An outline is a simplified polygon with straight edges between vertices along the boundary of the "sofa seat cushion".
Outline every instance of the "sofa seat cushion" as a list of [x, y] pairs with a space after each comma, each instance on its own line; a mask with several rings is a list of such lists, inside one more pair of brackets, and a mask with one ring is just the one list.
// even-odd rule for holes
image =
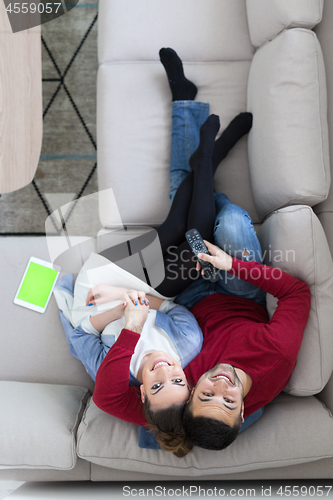
[[[311, 293], [311, 308], [296, 366], [285, 390], [291, 394], [301, 396], [305, 396], [319, 393], [325, 386], [331, 375], [333, 367], [333, 347], [332, 324], [333, 298], [333, 264], [331, 254], [325, 234], [320, 222], [309, 206], [294, 206], [282, 209], [273, 213], [263, 224], [260, 229], [259, 236], [263, 252], [264, 262], [282, 270], [304, 281], [309, 285]], [[274, 313], [277, 303], [276, 299], [268, 294], [267, 305], [270, 316]]]
[[77, 458], [76, 449], [76, 432], [89, 391], [85, 387], [4, 381], [0, 381], [1, 406], [0, 411], [0, 469], [28, 469], [32, 468], [69, 470], [75, 466]]
[[[165, 72], [161, 63], [146, 62], [148, 63], [117, 63], [100, 65], [98, 77], [98, 178], [100, 190], [112, 187], [123, 224], [128, 225], [157, 225], [164, 221], [170, 206], [168, 194], [170, 183], [169, 179], [171, 136], [171, 94]], [[185, 64], [185, 72], [198, 86], [197, 100], [211, 103], [210, 112], [220, 115], [221, 132], [239, 112], [246, 110], [246, 99], [247, 83], [250, 61]], [[247, 137], [243, 137], [236, 145], [219, 167], [215, 176], [215, 189], [226, 193], [233, 203], [239, 204], [250, 213], [255, 222], [259, 220], [254, 204], [251, 189], [247, 158]], [[100, 216], [103, 226], [112, 227], [118, 225], [117, 212], [114, 218], [110, 197], [100, 197]], [[133, 81], [138, 91], [133, 93]]]
[[[83, 386], [93, 389], [93, 383], [82, 364], [70, 354], [65, 336], [59, 316], [59, 311], [54, 297], [51, 298], [45, 313], [40, 314], [12, 303], [29, 259], [32, 256], [45, 260], [50, 261], [46, 237], [1, 237], [1, 246], [0, 274], [2, 282], [7, 284], [0, 289], [0, 299], [2, 306], [2, 311], [0, 335], [1, 340], [0, 359], [0, 380], [22, 380], [28, 382], [34, 382]], [[81, 263], [82, 254], [78, 258]], [[61, 247], [66, 250], [65, 244]]]
[[254, 114], [253, 126], [249, 136], [249, 159], [251, 180], [255, 202], [259, 215], [263, 218], [275, 209], [294, 204], [307, 204], [312, 206], [324, 200], [328, 195], [330, 184], [330, 176], [327, 113], [327, 102], [325, 72], [321, 49], [316, 36], [312, 31], [301, 29], [292, 29], [285, 32], [272, 41], [260, 48], [255, 55], [251, 66], [248, 89], [248, 110]]
[[120, 470], [128, 470], [168, 476], [178, 476], [180, 480], [183, 475], [192, 476], [218, 475], [267, 468], [288, 466], [292, 464], [309, 462], [333, 455], [333, 420], [331, 415], [315, 397], [299, 398], [282, 394], [266, 407], [261, 418], [239, 435], [235, 442], [223, 451], [210, 451], [197, 447], [185, 457], [181, 459], [166, 451], [139, 448], [139, 427], [120, 420], [101, 411], [91, 400], [82, 419], [78, 432], [78, 456], [95, 464]]
[[254, 50], [250, 42], [246, 12], [246, 6], [244, 0], [210, 0], [208, 9], [206, 0], [146, 0], [142, 2], [133, 0], [99, 0], [99, 63], [114, 61], [159, 61], [158, 53], [161, 47], [173, 47], [184, 61], [194, 61], [248, 60], [252, 58]]
[[274, 37], [283, 30], [287, 28], [302, 27], [311, 29], [321, 21], [323, 12], [324, 0], [246, 0], [248, 20], [251, 41], [254, 46], [258, 47]]

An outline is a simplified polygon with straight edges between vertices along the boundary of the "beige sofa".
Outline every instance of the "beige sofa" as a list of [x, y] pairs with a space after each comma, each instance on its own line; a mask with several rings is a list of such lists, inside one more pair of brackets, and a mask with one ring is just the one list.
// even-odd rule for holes
[[[332, 322], [333, 300], [333, 226], [328, 137], [333, 124], [326, 121], [331, 119], [330, 84], [326, 87], [325, 66], [329, 84], [333, 79], [333, 64], [330, 48], [332, 40], [333, 2], [316, 0], [269, 0], [246, 0], [100, 0], [99, 30], [98, 117], [98, 167], [100, 190], [113, 189], [99, 197], [99, 223], [93, 226], [90, 220], [83, 234], [75, 235], [75, 222], [65, 237], [31, 238], [3, 238], [1, 268], [6, 286], [1, 288], [2, 316], [0, 363], [0, 391], [2, 403], [0, 411], [0, 478], [24, 480], [101, 480], [286, 479], [333, 478], [333, 472], [333, 341]], [[241, 140], [220, 167], [216, 175], [216, 190], [223, 192], [249, 212], [256, 225], [267, 263], [285, 270], [309, 283], [312, 295], [311, 313], [296, 367], [285, 391], [267, 406], [262, 417], [242, 433], [228, 449], [216, 453], [198, 448], [181, 460], [160, 450], [138, 448], [139, 428], [103, 413], [92, 402], [93, 383], [78, 360], [71, 357], [53, 299], [43, 316], [13, 305], [12, 300], [28, 258], [32, 255], [63, 262], [63, 271], [77, 272], [92, 250], [101, 251], [106, 245], [99, 228], [117, 229], [160, 224], [168, 210], [168, 171], [171, 125], [170, 93], [164, 71], [158, 59], [158, 49], [164, 46], [172, 46], [184, 60], [186, 73], [199, 87], [197, 99], [210, 102], [211, 111], [220, 115], [222, 128], [239, 112], [248, 109], [254, 116], [253, 127], [248, 137]], [[268, 296], [268, 308], [271, 315], [277, 303]]]

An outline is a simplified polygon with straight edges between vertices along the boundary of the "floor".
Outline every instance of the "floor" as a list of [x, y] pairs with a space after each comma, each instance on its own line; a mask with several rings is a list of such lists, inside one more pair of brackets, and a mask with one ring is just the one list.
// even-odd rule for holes
[[[8, 499], [13, 500], [80, 500], [104, 500], [112, 498], [112, 500], [123, 498], [122, 490], [120, 486], [115, 486], [111, 483], [104, 483], [74, 482], [72, 483], [22, 483], [13, 490], [0, 490], [0, 500]], [[16, 485], [12, 483], [7, 485], [12, 487]], [[6, 496], [1, 496], [3, 491]], [[0, 482], [1, 489], [3, 482]]]
[[205, 498], [219, 498], [228, 497], [236, 500], [246, 498], [261, 499], [267, 497], [277, 500], [287, 497], [293, 498], [298, 496], [304, 499], [308, 499], [321, 497], [333, 499], [333, 480], [309, 480], [259, 481], [204, 481], [190, 483], [186, 482], [165, 482], [155, 483], [151, 482], [105, 483], [81, 482], [47, 483], [25, 483], [11, 493], [9, 497], [0, 497], [1, 500], [5, 499], [14, 500], [118, 500], [135, 497], [140, 498], [190, 498], [194, 500]]

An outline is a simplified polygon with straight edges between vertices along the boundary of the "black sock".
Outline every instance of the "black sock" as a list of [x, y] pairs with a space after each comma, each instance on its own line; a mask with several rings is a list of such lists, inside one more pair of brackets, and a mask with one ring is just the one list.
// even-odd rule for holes
[[[252, 123], [252, 113], [240, 113], [231, 122], [218, 140], [214, 142], [217, 131], [212, 126], [211, 120], [216, 121], [210, 116], [203, 126], [203, 131], [200, 130], [200, 144], [197, 150], [193, 154], [190, 161], [193, 169], [198, 160], [202, 160], [206, 155], [205, 167], [208, 172], [210, 168], [213, 175], [219, 164], [227, 155], [229, 151], [241, 137], [251, 129]], [[174, 198], [169, 215], [164, 223], [158, 229], [158, 233], [160, 230], [160, 240], [162, 245], [163, 253], [169, 245], [179, 245], [187, 229], [188, 216], [193, 190], [194, 172], [191, 172], [183, 181], [179, 187]], [[214, 131], [206, 136], [205, 131], [206, 125], [209, 129], [212, 127]], [[213, 154], [211, 159], [211, 148], [213, 148]], [[203, 162], [199, 161], [199, 165]]]
[[187, 100], [194, 100], [197, 93], [197, 88], [191, 81], [186, 78], [184, 74], [182, 61], [174, 50], [170, 48], [162, 48], [159, 52], [161, 62], [166, 70], [172, 95], [172, 101]]
[[215, 150], [215, 138], [220, 126], [220, 121], [217, 115], [212, 114], [208, 118], [200, 128], [200, 142], [198, 147], [195, 152], [191, 156], [189, 162], [190, 165], [193, 171], [202, 160], [207, 161], [211, 164], [212, 160], [213, 151]]
[[213, 173], [215, 171], [222, 160], [226, 157], [228, 153], [238, 141], [242, 136], [249, 132], [252, 126], [252, 122], [253, 118], [252, 114], [247, 112], [243, 112], [238, 115], [232, 120], [228, 126], [223, 132], [217, 141], [215, 141], [213, 156], [212, 160], [213, 166]]

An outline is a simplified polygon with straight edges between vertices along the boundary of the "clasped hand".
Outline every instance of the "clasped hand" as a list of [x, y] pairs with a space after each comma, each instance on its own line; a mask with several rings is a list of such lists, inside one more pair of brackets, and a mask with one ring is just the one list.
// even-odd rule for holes
[[118, 287], [102, 284], [93, 287], [89, 290], [86, 301], [86, 305], [97, 305], [121, 299], [123, 303], [113, 309], [112, 321], [119, 319], [124, 315], [125, 319], [125, 328], [140, 333], [147, 318], [149, 307], [149, 302], [144, 291], [129, 290], [122, 287]]
[[140, 291], [131, 290], [124, 294], [123, 298], [125, 302], [126, 307], [124, 312], [125, 320], [125, 328], [136, 332], [141, 334], [143, 327], [148, 315], [149, 309], [149, 302], [146, 297], [144, 292]]
[[100, 284], [91, 288], [88, 293], [86, 300], [86, 305], [97, 305], [118, 300], [123, 300], [125, 294], [128, 293], [131, 300], [135, 303], [136, 301], [141, 303], [146, 300], [146, 295], [144, 291], [128, 290], [127, 288], [114, 286], [104, 284]]
[[117, 287], [104, 284], [100, 284], [91, 288], [88, 293], [86, 301], [86, 305], [97, 305], [102, 304], [107, 302], [111, 302], [122, 298], [123, 295], [127, 292], [127, 288]]

